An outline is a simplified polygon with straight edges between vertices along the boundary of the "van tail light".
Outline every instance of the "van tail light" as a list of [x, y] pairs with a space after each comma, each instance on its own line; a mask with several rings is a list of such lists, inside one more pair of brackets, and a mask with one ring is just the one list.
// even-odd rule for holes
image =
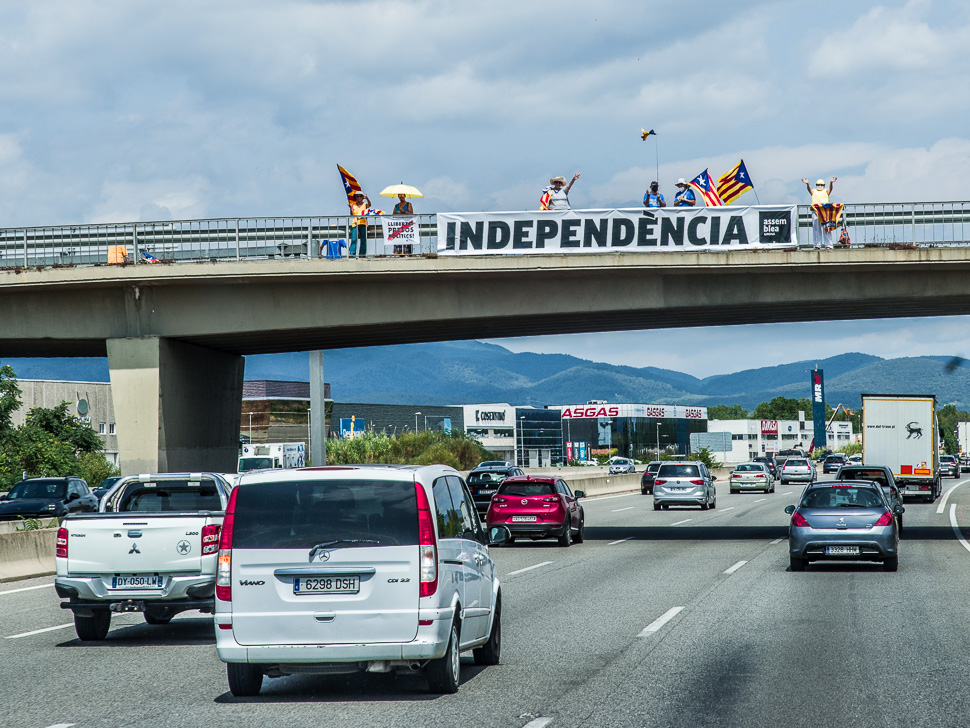
[[59, 528], [56, 538], [56, 558], [68, 558], [68, 542], [69, 534], [67, 528]]
[[691, 479], [689, 482], [694, 485], [703, 485], [705, 481], [702, 479]]
[[800, 527], [804, 527], [811, 528], [811, 527], [807, 520], [799, 513], [796, 510], [792, 515], [791, 522], [793, 526]]
[[882, 515], [875, 523], [874, 526], [878, 527], [882, 526], [886, 526], [890, 525], [893, 521], [894, 516], [891, 511], [887, 510]]
[[202, 554], [205, 555], [216, 553], [219, 551], [220, 535], [221, 527], [217, 524], [212, 524], [203, 527], [201, 532]]
[[654, 484], [657, 485], [662, 485], [666, 483], [666, 479], [655, 479]]
[[426, 597], [435, 594], [438, 584], [438, 571], [437, 566], [438, 558], [433, 516], [431, 512], [430, 505], [421, 483], [415, 483], [418, 512], [419, 545], [420, 583], [420, 597]]
[[216, 579], [216, 598], [221, 601], [231, 601], [231, 559], [234, 513], [238, 488], [232, 491], [226, 508], [226, 513], [221, 530], [219, 534], [217, 570]]

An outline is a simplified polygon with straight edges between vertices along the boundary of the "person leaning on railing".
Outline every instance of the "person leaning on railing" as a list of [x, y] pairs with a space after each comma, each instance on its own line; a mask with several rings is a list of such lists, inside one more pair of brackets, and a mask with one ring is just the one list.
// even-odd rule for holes
[[361, 190], [353, 195], [353, 202], [348, 203], [352, 217], [351, 243], [349, 250], [349, 256], [355, 256], [366, 257], [367, 235], [367, 223], [365, 215], [371, 204], [370, 200]]

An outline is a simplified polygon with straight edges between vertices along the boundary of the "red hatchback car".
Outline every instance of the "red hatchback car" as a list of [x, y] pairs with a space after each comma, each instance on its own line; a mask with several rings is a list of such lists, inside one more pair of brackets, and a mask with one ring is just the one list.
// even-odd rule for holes
[[503, 481], [490, 503], [486, 518], [488, 526], [499, 525], [507, 527], [511, 533], [510, 544], [517, 536], [528, 537], [534, 540], [553, 537], [557, 538], [561, 546], [569, 546], [571, 542], [581, 543], [584, 539], [584, 510], [577, 500], [585, 495], [582, 491], [572, 492], [564, 480], [553, 476], [512, 476]]

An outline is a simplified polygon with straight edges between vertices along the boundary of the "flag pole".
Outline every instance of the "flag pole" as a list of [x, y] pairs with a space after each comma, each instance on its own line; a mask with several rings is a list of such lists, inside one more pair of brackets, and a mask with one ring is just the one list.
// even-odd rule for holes
[[[659, 175], [659, 142], [655, 139], [656, 166], [656, 178], [658, 183], [660, 182]], [[658, 135], [654, 134], [655, 138]]]

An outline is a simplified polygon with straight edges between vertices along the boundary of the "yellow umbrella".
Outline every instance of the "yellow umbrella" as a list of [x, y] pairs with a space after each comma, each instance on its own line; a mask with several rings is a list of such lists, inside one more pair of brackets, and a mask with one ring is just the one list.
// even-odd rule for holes
[[421, 198], [424, 196], [416, 187], [403, 184], [392, 185], [387, 187], [378, 194], [381, 196], [395, 198], [402, 194], [407, 198]]

